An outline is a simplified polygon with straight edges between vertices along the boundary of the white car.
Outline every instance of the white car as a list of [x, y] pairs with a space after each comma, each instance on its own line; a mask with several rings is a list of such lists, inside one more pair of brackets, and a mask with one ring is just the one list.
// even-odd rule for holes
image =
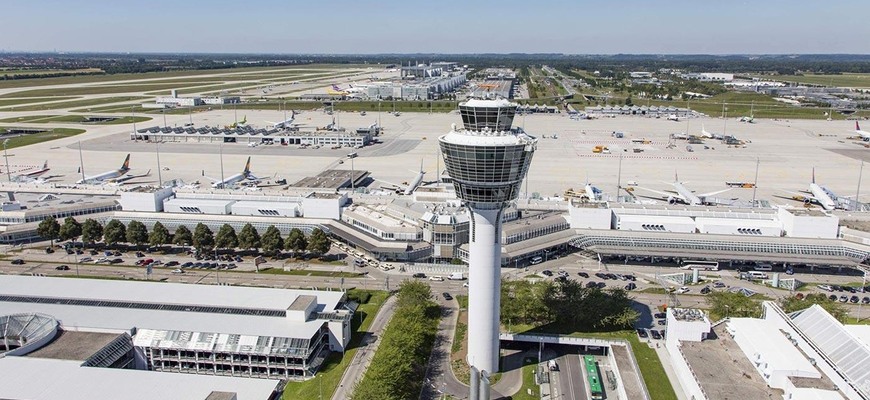
[[679, 294], [683, 294], [688, 292], [691, 290], [687, 287], [683, 286], [684, 287], [679, 288], [676, 293]]
[[444, 281], [444, 278], [440, 276], [430, 276], [429, 279], [431, 281]]
[[185, 271], [181, 269], [176, 269], [171, 272], [174, 274], [181, 274], [185, 273]]

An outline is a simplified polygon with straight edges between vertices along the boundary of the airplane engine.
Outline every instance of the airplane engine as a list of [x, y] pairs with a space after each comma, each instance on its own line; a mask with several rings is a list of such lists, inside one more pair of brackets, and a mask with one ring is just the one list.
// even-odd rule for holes
[[679, 201], [676, 198], [672, 197], [668, 197], [667, 202], [672, 205], [677, 203]]

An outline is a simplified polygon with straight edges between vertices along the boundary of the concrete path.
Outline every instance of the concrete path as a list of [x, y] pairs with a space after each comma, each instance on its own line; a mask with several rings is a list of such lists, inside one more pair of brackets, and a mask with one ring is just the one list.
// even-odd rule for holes
[[381, 341], [378, 340], [393, 315], [396, 300], [396, 296], [389, 297], [376, 315], [374, 320], [361, 342], [360, 347], [344, 374], [332, 398], [334, 400], [341, 400], [349, 398], [357, 382], [362, 379], [364, 372], [368, 367]]
[[429, 363], [420, 399], [438, 399], [444, 394], [460, 399], [467, 399], [469, 392], [468, 386], [459, 381], [455, 376], [450, 365], [450, 357], [452, 350], [453, 338], [459, 315], [459, 307], [455, 299], [447, 301], [439, 297], [442, 315]]

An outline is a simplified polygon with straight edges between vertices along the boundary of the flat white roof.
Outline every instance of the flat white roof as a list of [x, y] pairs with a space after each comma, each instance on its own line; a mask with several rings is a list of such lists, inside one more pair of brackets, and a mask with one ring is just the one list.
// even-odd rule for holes
[[781, 228], [781, 223], [777, 221], [766, 219], [742, 219], [720, 218], [716, 218], [696, 217], [695, 220], [698, 224], [705, 225], [735, 226], [749, 228]]
[[266, 400], [276, 390], [279, 380], [244, 378], [109, 368], [81, 367], [81, 361], [74, 361], [11, 356], [0, 359], [0, 374], [3, 378], [4, 384], [0, 385], [0, 398], [7, 399], [52, 400], [56, 399], [75, 400], [110, 399], [119, 400], [143, 400], [166, 399], [205, 400], [212, 391], [235, 392], [238, 400]]
[[643, 215], [623, 214], [618, 216], [619, 222], [632, 222], [655, 223], [663, 224], [664, 223], [674, 223], [695, 225], [695, 221], [691, 218], [686, 216], [673, 216], [651, 215]]
[[843, 325], [846, 331], [850, 333], [864, 344], [865, 346], [870, 347], [870, 326], [866, 325]]
[[[317, 311], [333, 311], [344, 292], [330, 292], [167, 283], [14, 276], [0, 276], [0, 295], [84, 300], [133, 302], [160, 305], [255, 309], [262, 310], [286, 311], [299, 295], [316, 295], [318, 299]], [[37, 312], [53, 316], [67, 329], [86, 328], [129, 332], [132, 328], [177, 331], [182, 331], [309, 339], [314, 336], [326, 320], [295, 321], [287, 316], [249, 315], [234, 313], [188, 311], [175, 307], [171, 309], [114, 307], [97, 305], [78, 305], [12, 301], [0, 301], [0, 315], [28, 312]]]
[[333, 311], [343, 296], [343, 291], [320, 291], [230, 286], [202, 285], [178, 283], [61, 278], [3, 275], [0, 278], [0, 294], [23, 296], [56, 297], [83, 299], [126, 301], [133, 301], [149, 303], [248, 308], [279, 310], [287, 310], [299, 295], [315, 295], [318, 299], [318, 311]]
[[790, 376], [820, 378], [821, 374], [797, 348], [793, 345], [779, 329], [779, 325], [771, 321], [749, 318], [732, 318], [728, 323], [728, 328], [734, 332], [735, 336], [744, 337], [751, 346], [752, 350], [741, 347], [744, 352], [753, 350], [756, 354], [745, 354], [753, 363], [757, 354], [761, 355], [762, 359], [767, 365], [767, 370], [771, 372], [781, 371]]
[[844, 397], [835, 391], [813, 388], [796, 388], [790, 391], [791, 395], [790, 400], [844, 400]]

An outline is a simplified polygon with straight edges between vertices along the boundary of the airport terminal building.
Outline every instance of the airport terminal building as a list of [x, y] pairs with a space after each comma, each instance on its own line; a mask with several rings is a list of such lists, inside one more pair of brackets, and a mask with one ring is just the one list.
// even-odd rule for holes
[[313, 376], [330, 352], [343, 352], [351, 339], [350, 322], [355, 308], [341, 291], [315, 291], [183, 284], [14, 276], [1, 276], [0, 281], [0, 316], [33, 313], [49, 316], [63, 323], [64, 329], [125, 335], [131, 355], [130, 367], [145, 370], [234, 377], [274, 379], [305, 379]]

